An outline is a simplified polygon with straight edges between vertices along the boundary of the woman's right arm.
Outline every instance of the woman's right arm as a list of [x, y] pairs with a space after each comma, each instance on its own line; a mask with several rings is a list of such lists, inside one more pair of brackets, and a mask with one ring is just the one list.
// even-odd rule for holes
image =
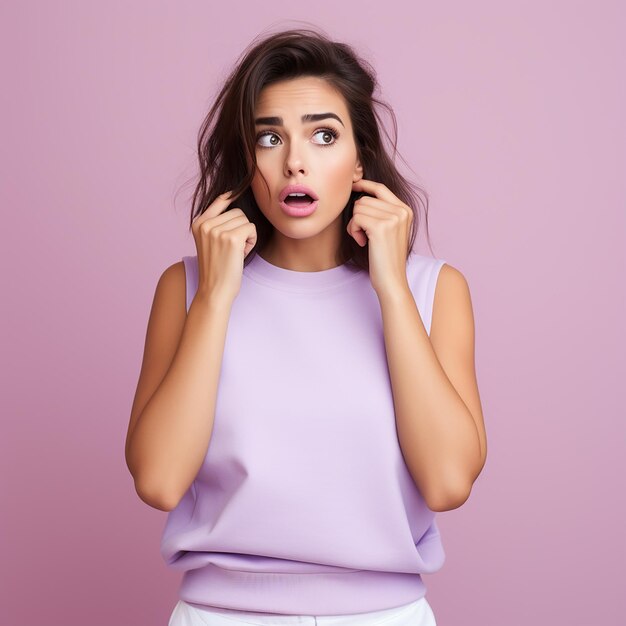
[[191, 303], [187, 315], [185, 301], [185, 275], [183, 263], [179, 262], [166, 269], [157, 285], [147, 330], [143, 362], [132, 409], [126, 444], [126, 462], [133, 477], [137, 493], [144, 502], [157, 509], [168, 511], [176, 506], [195, 478], [204, 460], [212, 433], [217, 391], [232, 298], [218, 291], [208, 292], [200, 287]]
[[230, 191], [217, 197], [204, 212], [194, 219], [191, 227], [197, 251], [198, 273], [198, 287], [187, 313], [184, 266], [182, 262], [170, 266], [163, 274], [158, 283], [149, 320], [143, 361], [126, 440], [126, 461], [135, 483], [135, 489], [142, 500], [153, 507], [168, 511], [175, 508], [194, 480], [203, 463], [212, 433], [217, 393], [227, 329], [233, 302], [241, 287], [244, 259], [257, 243], [256, 227], [238, 207], [227, 208], [237, 197]]

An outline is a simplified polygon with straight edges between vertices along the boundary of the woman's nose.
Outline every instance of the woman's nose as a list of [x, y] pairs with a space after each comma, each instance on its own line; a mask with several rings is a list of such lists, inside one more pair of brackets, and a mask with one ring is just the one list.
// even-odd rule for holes
[[289, 153], [285, 162], [285, 173], [287, 176], [291, 176], [297, 173], [306, 173], [306, 168], [299, 149], [292, 144], [290, 148]]

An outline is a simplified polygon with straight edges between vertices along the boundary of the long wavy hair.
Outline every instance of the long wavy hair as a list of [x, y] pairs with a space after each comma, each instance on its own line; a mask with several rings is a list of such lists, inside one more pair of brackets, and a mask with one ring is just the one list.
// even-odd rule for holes
[[[286, 30], [253, 40], [240, 56], [199, 129], [197, 151], [200, 167], [200, 175], [193, 194], [189, 229], [197, 216], [202, 214], [221, 193], [233, 190], [233, 200], [226, 210], [238, 207], [257, 228], [257, 242], [244, 261], [244, 267], [271, 239], [274, 227], [259, 209], [250, 186], [256, 167], [256, 140], [254, 118], [255, 104], [262, 89], [275, 82], [306, 76], [322, 77], [344, 97], [351, 119], [358, 157], [363, 167], [363, 177], [385, 184], [398, 198], [414, 211], [407, 252], [407, 259], [413, 247], [420, 223], [419, 208], [423, 206], [428, 243], [428, 196], [423, 189], [405, 179], [397, 170], [394, 161], [397, 150], [397, 124], [394, 112], [389, 105], [373, 94], [378, 88], [375, 70], [347, 44], [333, 41], [326, 35], [309, 28]], [[368, 245], [361, 247], [345, 230], [353, 214], [354, 201], [364, 193], [353, 191], [341, 214], [342, 238], [336, 257], [337, 263], [348, 263], [369, 271]], [[384, 107], [390, 114], [394, 130], [392, 143], [376, 107]], [[393, 148], [393, 156], [389, 155], [382, 141], [381, 128]]]

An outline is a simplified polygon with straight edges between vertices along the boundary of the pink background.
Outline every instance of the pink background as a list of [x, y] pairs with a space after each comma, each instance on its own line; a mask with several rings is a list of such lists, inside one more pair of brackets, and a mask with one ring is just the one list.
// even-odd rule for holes
[[471, 286], [476, 322], [476, 363], [489, 443], [488, 461], [465, 506], [438, 516], [447, 557], [442, 571], [424, 578], [439, 626], [626, 624], [624, 592], [624, 342], [625, 126], [624, 9], [620, 2], [482, 2], [384, 3], [378, 12], [360, 2], [291, 3], [272, 1], [245, 8], [232, 2], [16, 2], [2, 5], [2, 198], [3, 268], [1, 479], [2, 483], [0, 621], [11, 626], [42, 624], [60, 626], [166, 624], [176, 601], [179, 573], [167, 570], [158, 551], [166, 514], [140, 501], [124, 461], [124, 444], [154, 288], [163, 269], [196, 249], [187, 228], [198, 129], [219, 85], [241, 51], [262, 31], [314, 24], [352, 45], [376, 67], [385, 99], [395, 108], [399, 126], [399, 149], [430, 196], [429, 218], [435, 254], [461, 270]]

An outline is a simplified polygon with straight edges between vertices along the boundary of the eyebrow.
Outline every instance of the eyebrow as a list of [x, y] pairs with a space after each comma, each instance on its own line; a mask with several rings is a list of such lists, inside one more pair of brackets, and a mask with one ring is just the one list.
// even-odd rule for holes
[[[315, 122], [330, 118], [333, 118], [337, 120], [345, 127], [339, 116], [331, 112], [325, 112], [327, 113], [311, 114], [306, 114], [301, 117], [302, 123]], [[255, 119], [255, 124], [260, 125], [272, 125], [281, 126], [283, 125], [283, 121], [282, 117], [263, 117]]]

